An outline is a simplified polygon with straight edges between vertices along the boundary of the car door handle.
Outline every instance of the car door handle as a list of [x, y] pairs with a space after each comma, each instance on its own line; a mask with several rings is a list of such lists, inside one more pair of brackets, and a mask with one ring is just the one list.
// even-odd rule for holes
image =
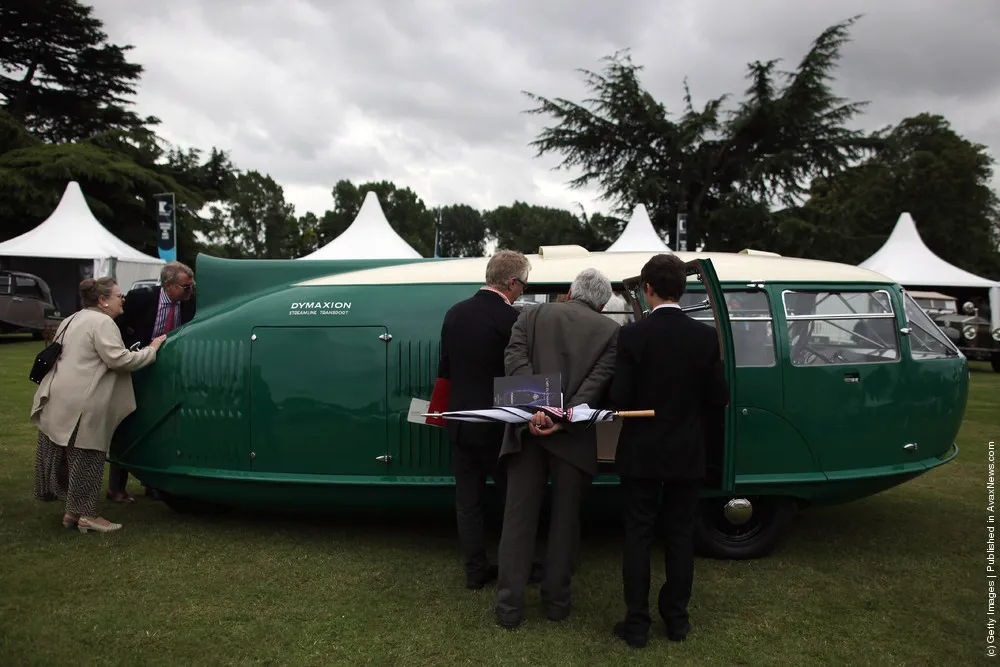
[[15, 302], [23, 302], [24, 299], [20, 297], [16, 297], [16, 296], [11, 299]]
[[858, 372], [848, 372], [844, 374], [844, 383], [857, 383], [861, 380]]

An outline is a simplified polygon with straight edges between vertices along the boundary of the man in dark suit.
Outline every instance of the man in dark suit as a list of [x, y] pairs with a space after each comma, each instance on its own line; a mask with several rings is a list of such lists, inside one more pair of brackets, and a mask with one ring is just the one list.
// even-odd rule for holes
[[[155, 338], [171, 331], [191, 321], [195, 314], [194, 273], [188, 266], [179, 262], [169, 262], [161, 270], [159, 287], [141, 287], [131, 290], [126, 294], [123, 305], [123, 312], [116, 320], [126, 347], [138, 346], [145, 347]], [[121, 503], [132, 503], [135, 499], [126, 492], [128, 472], [113, 463], [109, 471], [109, 486], [106, 498]], [[147, 486], [146, 494], [158, 499], [159, 493]]]
[[618, 339], [616, 367], [610, 393], [615, 410], [654, 409], [656, 417], [625, 419], [619, 436], [616, 463], [624, 497], [625, 540], [622, 575], [627, 614], [624, 622], [614, 625], [614, 635], [636, 648], [645, 646], [651, 622], [648, 609], [650, 578], [650, 549], [661, 510], [666, 534], [666, 581], [659, 592], [658, 606], [670, 640], [683, 640], [690, 629], [687, 607], [693, 584], [693, 537], [700, 487], [706, 473], [705, 438], [707, 420], [721, 418], [721, 410], [729, 401], [729, 388], [725, 378], [716, 330], [687, 316], [677, 305], [686, 287], [686, 271], [683, 262], [675, 256], [663, 254], [652, 257], [641, 270], [641, 285], [651, 312], [645, 319], [623, 326]]
[[[445, 316], [441, 332], [441, 351], [438, 371], [439, 383], [435, 390], [442, 386], [448, 386], [447, 410], [481, 409], [492, 407], [494, 402], [494, 378], [504, 376], [504, 352], [519, 312], [511, 305], [524, 292], [530, 268], [527, 258], [519, 252], [504, 250], [493, 255], [487, 265], [485, 286], [471, 297], [454, 305]], [[471, 423], [449, 419], [445, 424], [451, 447], [451, 459], [456, 482], [456, 518], [467, 589], [480, 589], [497, 577], [497, 567], [489, 563], [485, 548], [484, 517], [487, 498], [487, 477], [492, 477], [496, 491], [502, 500], [505, 489], [505, 477], [498, 461], [504, 425]]]
[[131, 290], [126, 294], [123, 314], [116, 319], [127, 348], [137, 343], [144, 348], [151, 340], [159, 335], [168, 333], [192, 320], [195, 313], [194, 282], [194, 273], [189, 267], [179, 262], [171, 262], [163, 266], [160, 277], [160, 287], [142, 287]]
[[[579, 542], [581, 499], [597, 470], [596, 430], [554, 423], [539, 413], [530, 425], [506, 426], [501, 455], [507, 466], [508, 488], [499, 554], [499, 571], [495, 610], [499, 623], [509, 629], [522, 624], [524, 613], [524, 591], [530, 575], [540, 511], [548, 477], [552, 479], [551, 514], [541, 587], [546, 616], [555, 622], [565, 619], [571, 611], [571, 576]], [[612, 294], [610, 281], [594, 268], [582, 271], [573, 281], [567, 302], [544, 304], [524, 311], [514, 325], [506, 354], [506, 375], [561, 373], [564, 408], [586, 403], [595, 408], [603, 398], [611, 381], [615, 356], [615, 342], [619, 325], [601, 312]]]

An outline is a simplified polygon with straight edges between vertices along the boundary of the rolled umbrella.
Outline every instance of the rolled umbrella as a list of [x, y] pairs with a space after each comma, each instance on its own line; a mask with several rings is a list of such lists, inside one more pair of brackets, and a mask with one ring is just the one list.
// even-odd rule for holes
[[484, 423], [507, 423], [516, 424], [529, 422], [535, 413], [543, 412], [556, 422], [567, 423], [585, 423], [589, 425], [599, 422], [611, 422], [618, 418], [639, 417], [655, 417], [655, 410], [619, 411], [590, 408], [586, 403], [571, 408], [564, 409], [547, 406], [531, 406], [497, 407], [483, 409], [425, 413], [421, 416], [432, 418]]

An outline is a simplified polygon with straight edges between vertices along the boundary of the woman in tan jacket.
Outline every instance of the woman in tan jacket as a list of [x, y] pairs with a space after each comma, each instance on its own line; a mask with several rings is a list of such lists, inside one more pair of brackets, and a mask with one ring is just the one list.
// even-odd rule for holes
[[62, 344], [61, 356], [42, 381], [35, 394], [30, 419], [39, 430], [36, 458], [34, 494], [40, 500], [66, 500], [63, 526], [77, 526], [80, 531], [108, 532], [120, 529], [121, 525], [97, 516], [97, 502], [102, 482], [105, 460], [113, 433], [119, 425], [136, 407], [130, 372], [152, 364], [165, 336], [157, 337], [148, 347], [134, 352], [126, 349], [114, 319], [122, 313], [124, 298], [114, 278], [84, 280], [79, 287], [84, 308], [65, 320], [55, 334]]

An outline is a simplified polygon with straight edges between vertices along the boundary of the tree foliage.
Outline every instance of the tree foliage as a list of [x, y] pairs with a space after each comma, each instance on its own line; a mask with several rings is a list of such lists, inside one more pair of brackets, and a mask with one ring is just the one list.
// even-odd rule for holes
[[482, 257], [486, 249], [487, 225], [482, 213], [471, 206], [463, 204], [448, 205], [440, 208], [440, 228], [439, 253], [441, 257]]
[[292, 259], [300, 254], [300, 232], [293, 205], [286, 202], [281, 186], [270, 177], [254, 170], [239, 175], [228, 201], [220, 205], [211, 206], [211, 221], [205, 225], [205, 235], [212, 253], [223, 257], [261, 259]]
[[878, 151], [868, 160], [829, 179], [817, 179], [813, 184], [809, 201], [798, 212], [802, 217], [816, 221], [829, 231], [826, 235], [829, 242], [811, 249], [815, 257], [857, 263], [872, 255], [884, 242], [902, 212], [910, 212], [916, 223], [921, 237], [930, 249], [944, 259], [973, 273], [1000, 279], [1000, 205], [990, 183], [993, 175], [993, 160], [985, 146], [971, 142], [957, 134], [943, 116], [923, 113], [876, 133], [881, 143]]
[[0, 4], [0, 241], [28, 231], [50, 215], [70, 181], [78, 181], [95, 216], [113, 234], [145, 253], [156, 255], [154, 194], [173, 191], [177, 203], [178, 257], [191, 258], [200, 248], [194, 234], [205, 223], [199, 213], [209, 202], [226, 198], [233, 185], [235, 170], [227, 154], [214, 148], [206, 158], [198, 149], [181, 150], [165, 144], [147, 125], [156, 125], [156, 118], [141, 119], [127, 108], [143, 68], [125, 60], [129, 47], [110, 44], [91, 8], [73, 0], [40, 0], [33, 2], [15, 2]]
[[540, 246], [568, 244], [580, 245], [592, 251], [603, 250], [614, 241], [614, 237], [609, 237], [608, 232], [618, 226], [616, 219], [596, 214], [588, 219], [585, 215], [580, 218], [567, 210], [531, 205], [517, 201], [513, 205], [499, 207], [486, 213], [485, 218], [490, 234], [496, 239], [498, 247], [516, 250], [525, 253], [535, 253]]
[[656, 229], [671, 230], [679, 212], [688, 214], [688, 244], [714, 246], [720, 235], [707, 220], [713, 211], [736, 204], [797, 203], [813, 177], [834, 174], [866, 154], [873, 142], [862, 133], [844, 127], [860, 111], [865, 103], [851, 103], [835, 95], [828, 84], [855, 17], [825, 29], [793, 72], [778, 71], [778, 60], [750, 63], [744, 100], [733, 109], [723, 111], [728, 94], [711, 100], [697, 109], [685, 80], [684, 112], [676, 119], [644, 89], [638, 77], [643, 68], [633, 63], [627, 51], [608, 56], [604, 74], [582, 70], [592, 95], [580, 103], [561, 98], [550, 99], [530, 92], [524, 93], [539, 105], [528, 113], [548, 115], [554, 122], [531, 143], [539, 156], [552, 153], [564, 156], [559, 168], [583, 171], [568, 183], [576, 188], [596, 183], [603, 198], [613, 201], [617, 211], [625, 214], [640, 202], [646, 205]]
[[31, 132], [50, 142], [80, 140], [108, 130], [119, 130], [149, 132], [146, 126], [158, 123], [154, 117], [142, 119], [127, 107], [143, 70], [140, 65], [128, 62], [126, 56], [131, 47], [108, 43], [102, 22], [93, 16], [93, 9], [75, 0], [22, 0], [0, 4], [0, 99], [8, 112]]

